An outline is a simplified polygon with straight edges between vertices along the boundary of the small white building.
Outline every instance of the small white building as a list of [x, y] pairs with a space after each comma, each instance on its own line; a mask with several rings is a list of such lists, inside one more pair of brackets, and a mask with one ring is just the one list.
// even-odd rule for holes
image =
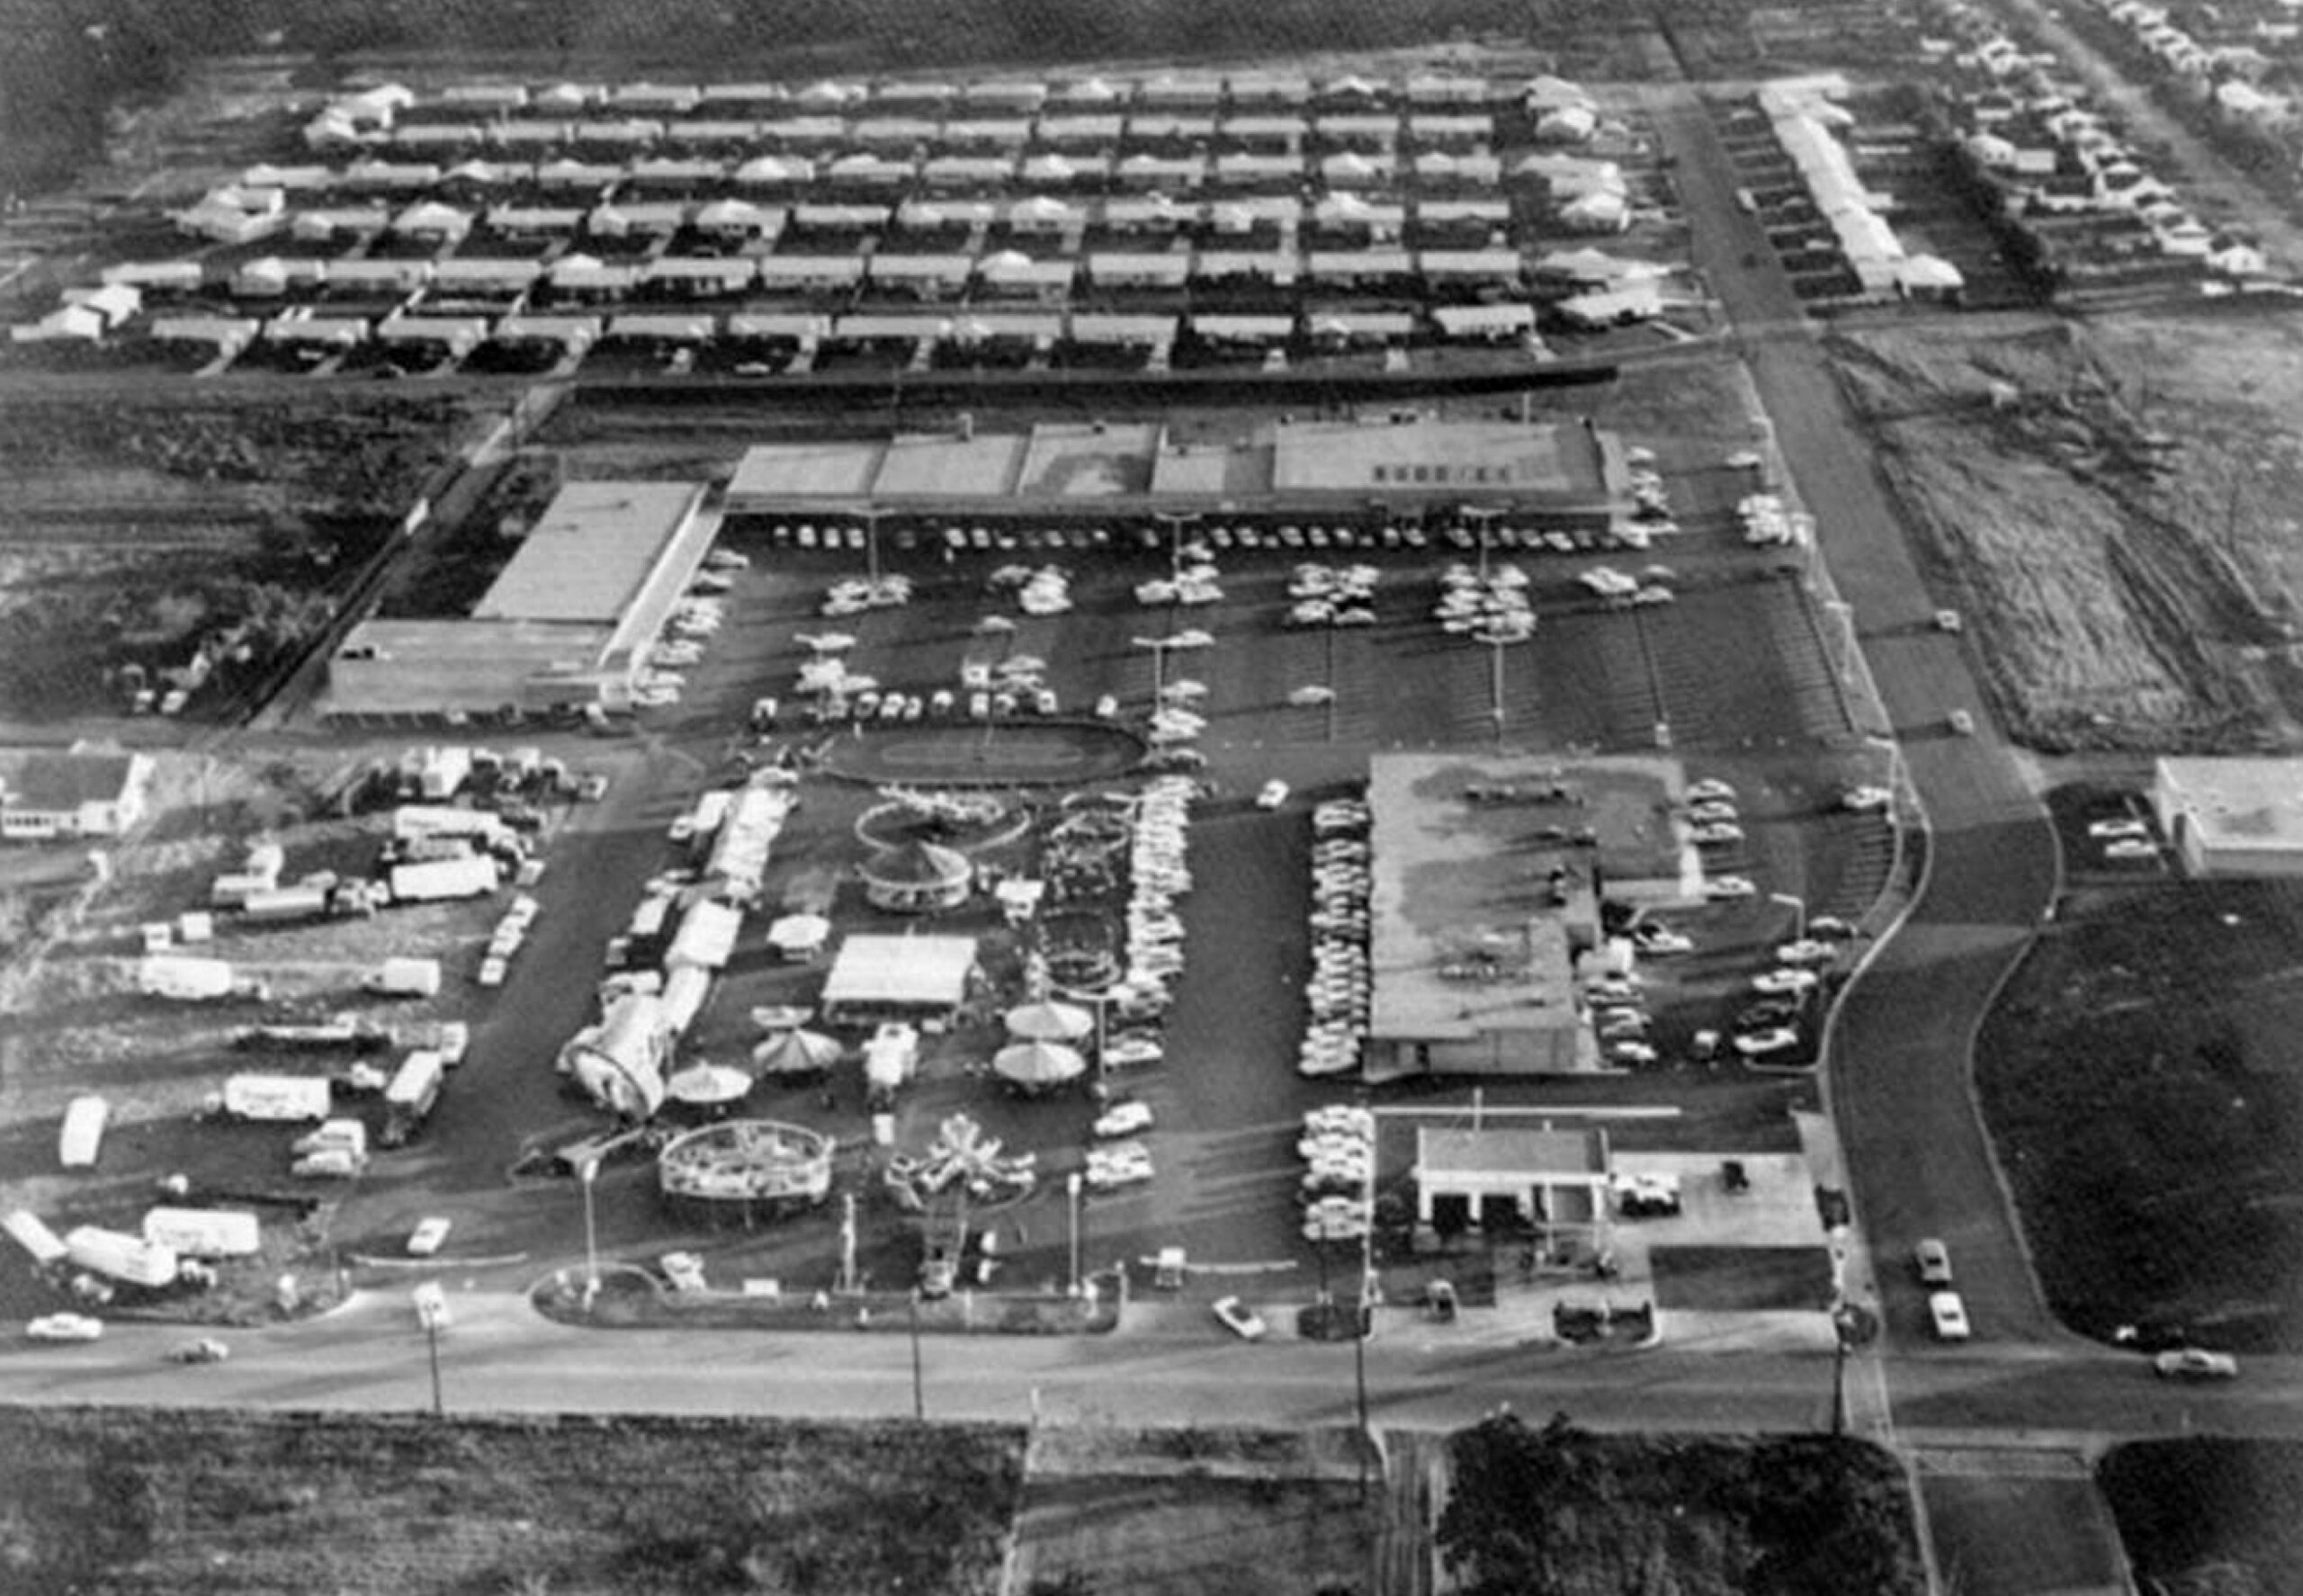
[[2156, 761], [2150, 796], [2159, 826], [2192, 875], [2267, 876], [2303, 875], [2303, 762], [2293, 758], [2163, 757]]
[[72, 838], [120, 836], [142, 818], [154, 767], [148, 756], [75, 750], [31, 749], [0, 750], [0, 838], [11, 841], [43, 841]]

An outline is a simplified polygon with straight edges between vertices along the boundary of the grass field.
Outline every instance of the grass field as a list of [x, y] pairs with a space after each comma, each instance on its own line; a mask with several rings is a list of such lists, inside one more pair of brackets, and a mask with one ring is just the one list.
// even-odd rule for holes
[[2110, 1502], [2139, 1588], [2169, 1596], [2297, 1596], [2303, 1592], [2303, 1522], [2293, 1510], [2303, 1498], [2303, 1448], [2287, 1442], [2187, 1439], [2126, 1445], [2111, 1450], [2098, 1467], [2098, 1481]]
[[674, 1419], [375, 1420], [308, 1415], [15, 1409], [0, 1415], [0, 1583], [22, 1591], [280, 1596], [549, 1592], [554, 1596], [661, 1596], [736, 1590], [989, 1596], [999, 1589], [1002, 1538], [1016, 1513], [1023, 1473], [1023, 1432], [984, 1425], [818, 1424]]
[[2303, 1016], [2303, 892], [2288, 883], [2205, 881], [2075, 893], [2023, 964], [1984, 1029], [1977, 1049], [1978, 1086], [2051, 1305], [2076, 1329], [2106, 1337], [2122, 1324], [2189, 1332], [2216, 1346], [2293, 1349], [2303, 1344], [2303, 1184], [2292, 1153], [2303, 1131], [2303, 1064], [2293, 1042]]

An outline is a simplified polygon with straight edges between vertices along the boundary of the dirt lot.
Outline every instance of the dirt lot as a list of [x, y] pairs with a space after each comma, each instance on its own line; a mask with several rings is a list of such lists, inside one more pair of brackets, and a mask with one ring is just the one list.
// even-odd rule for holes
[[2194, 882], [2085, 890], [2066, 899], [2054, 926], [2021, 968], [1978, 1039], [1978, 1085], [2051, 1306], [2074, 1327], [2100, 1337], [2133, 1324], [2152, 1342], [2188, 1332], [2208, 1345], [2291, 1350], [2303, 1344], [2303, 1234], [2293, 1150], [2303, 1129], [2303, 1069], [2292, 1043], [2303, 1009], [2303, 893], [2284, 882]]
[[[471, 416], [456, 399], [346, 395], [220, 400], [97, 384], [93, 391], [17, 390], [0, 398], [0, 478], [9, 484], [9, 519], [0, 536], [0, 642], [13, 664], [0, 677], [0, 715], [47, 722], [122, 710], [127, 686], [152, 681], [208, 646], [222, 686], [253, 679], [271, 659], [326, 619], [328, 597], [373, 553], [461, 435]], [[195, 699], [192, 713], [218, 701], [211, 686]]]
[[1879, 434], [1881, 465], [1905, 504], [1941, 601], [1967, 614], [2007, 727], [2039, 748], [2222, 751], [2294, 746], [2303, 702], [2291, 650], [2302, 566], [2292, 513], [2303, 471], [2289, 422], [2303, 395], [2298, 335], [2287, 322], [2238, 309], [2086, 326], [2028, 318], [1845, 334], [1833, 341], [1846, 390]]
[[390, 1593], [546, 1591], [563, 1596], [759, 1590], [990, 1596], [1000, 1587], [1001, 1541], [1017, 1509], [1025, 1437], [995, 1426], [826, 1425], [677, 1419], [369, 1420], [300, 1415], [18, 1410], [0, 1417], [0, 1555], [16, 1588], [91, 1592]]
[[2099, 1483], [2110, 1501], [2138, 1586], [2171, 1596], [2295, 1596], [2303, 1592], [2303, 1528], [2293, 1510], [2303, 1495], [2303, 1450], [2290, 1442], [2189, 1439], [2125, 1445], [2109, 1453], [2098, 1469]]

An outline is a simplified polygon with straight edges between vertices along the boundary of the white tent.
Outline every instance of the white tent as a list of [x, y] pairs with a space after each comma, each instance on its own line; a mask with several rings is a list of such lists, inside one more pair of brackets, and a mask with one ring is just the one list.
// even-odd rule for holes
[[839, 947], [823, 989], [822, 1000], [828, 1010], [844, 1006], [954, 1009], [964, 1000], [977, 955], [974, 937], [950, 936], [857, 935], [847, 937]]

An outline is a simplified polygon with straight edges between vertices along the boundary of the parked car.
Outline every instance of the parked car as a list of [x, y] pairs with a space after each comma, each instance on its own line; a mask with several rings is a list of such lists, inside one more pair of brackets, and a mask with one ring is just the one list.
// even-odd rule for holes
[[1947, 1245], [1940, 1239], [1925, 1238], [1918, 1242], [1914, 1250], [1914, 1262], [1920, 1282], [1930, 1287], [1949, 1287], [1954, 1278]]
[[452, 1227], [452, 1220], [446, 1216], [432, 1215], [421, 1219], [406, 1242], [406, 1250], [411, 1256], [426, 1257], [435, 1254], [444, 1243]]
[[2158, 856], [2158, 847], [2148, 838], [2121, 838], [2110, 842], [2102, 848], [2106, 859], [2126, 860], [2154, 859]]
[[166, 1355], [168, 1361], [183, 1364], [220, 1363], [228, 1359], [230, 1351], [226, 1342], [212, 1337], [205, 1337], [174, 1347]]
[[2095, 820], [2088, 823], [2087, 831], [2090, 838], [2101, 840], [2121, 838], [2147, 838], [2150, 834], [2148, 824], [2142, 820], [2131, 817], [2119, 817]]
[[1717, 901], [1748, 899], [1757, 895], [1757, 886], [1750, 878], [1739, 875], [1720, 875], [1707, 879], [1703, 884], [1703, 894], [1707, 899]]
[[1261, 1317], [1236, 1296], [1228, 1296], [1216, 1301], [1211, 1308], [1217, 1320], [1242, 1340], [1252, 1341], [1263, 1339], [1268, 1332], [1268, 1326]]
[[2154, 1372], [2162, 1378], [2191, 1380], [2234, 1379], [2238, 1372], [2236, 1359], [2230, 1355], [2192, 1347], [2186, 1347], [2162, 1351], [2153, 1358]]
[[1965, 1341], [1970, 1338], [1971, 1329], [1961, 1297], [1954, 1291], [1939, 1290], [1927, 1298], [1931, 1327], [1935, 1337], [1943, 1341]]
[[1751, 986], [1753, 991], [1765, 994], [1775, 995], [1801, 992], [1817, 984], [1818, 978], [1812, 970], [1788, 967], [1768, 971], [1752, 978]]
[[1795, 1050], [1801, 1045], [1801, 1036], [1796, 1028], [1779, 1026], [1737, 1034], [1730, 1044], [1737, 1054], [1747, 1060], [1769, 1057]]
[[1970, 712], [1964, 709], [1953, 709], [1947, 718], [1948, 728], [1955, 735], [1965, 737], [1974, 735], [1975, 724]]
[[1255, 802], [1258, 808], [1266, 811], [1275, 811], [1286, 804], [1289, 793], [1287, 783], [1275, 778], [1265, 783], [1259, 792]]
[[26, 1335], [32, 1340], [54, 1341], [93, 1341], [101, 1338], [103, 1329], [103, 1322], [93, 1316], [70, 1313], [55, 1313], [34, 1318], [26, 1323]]
[[1091, 1133], [1099, 1139], [1114, 1139], [1134, 1135], [1151, 1127], [1153, 1122], [1152, 1112], [1148, 1105], [1137, 1100], [1129, 1100], [1114, 1105], [1092, 1123]]

